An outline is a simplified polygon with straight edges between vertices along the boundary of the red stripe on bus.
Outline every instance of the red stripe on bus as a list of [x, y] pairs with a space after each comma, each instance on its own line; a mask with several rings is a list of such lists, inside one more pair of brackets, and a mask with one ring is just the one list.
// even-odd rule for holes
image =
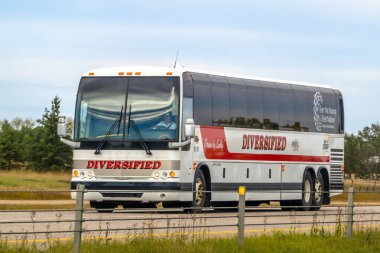
[[208, 159], [233, 160], [245, 160], [268, 161], [295, 162], [330, 162], [330, 157], [328, 156], [297, 155], [281, 154], [257, 154], [237, 153], [233, 153], [229, 152], [225, 135], [224, 127], [212, 127], [202, 126], [200, 127], [202, 138], [202, 143], [205, 157]]

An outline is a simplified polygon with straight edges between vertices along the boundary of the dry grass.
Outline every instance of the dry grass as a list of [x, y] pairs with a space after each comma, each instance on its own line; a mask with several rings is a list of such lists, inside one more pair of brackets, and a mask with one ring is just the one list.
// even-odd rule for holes
[[345, 193], [341, 194], [342, 195], [334, 196], [332, 199], [333, 202], [347, 202], [347, 192], [351, 186], [353, 186], [355, 191], [355, 193], [354, 198], [355, 202], [380, 202], [380, 181], [366, 180], [357, 180], [346, 179], [344, 189]]
[[[0, 191], [5, 190], [9, 192], [0, 192], [0, 199], [3, 200], [7, 199], [10, 200], [41, 200], [64, 199], [70, 199], [70, 192], [53, 192], [56, 191], [69, 191], [70, 189], [71, 171], [55, 173], [50, 172], [40, 173], [24, 170], [12, 170], [10, 171], [0, 171]], [[40, 191], [52, 191], [43, 193], [39, 192], [27, 192], [30, 191]], [[24, 192], [10, 192], [13, 191], [26, 191]]]

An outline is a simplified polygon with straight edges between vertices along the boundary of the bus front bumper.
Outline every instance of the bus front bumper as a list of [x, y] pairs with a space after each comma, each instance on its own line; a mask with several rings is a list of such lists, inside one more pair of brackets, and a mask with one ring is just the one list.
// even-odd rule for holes
[[135, 182], [113, 181], [96, 181], [90, 180], [88, 181], [85, 180], [81, 181], [71, 181], [71, 195], [72, 199], [76, 199], [76, 194], [77, 185], [80, 184], [84, 185], [85, 189], [84, 199], [87, 200], [100, 202], [105, 201], [121, 202], [126, 201], [152, 202], [173, 201], [192, 201], [192, 183], [183, 183], [176, 181], [165, 182], [161, 181], [153, 182]]

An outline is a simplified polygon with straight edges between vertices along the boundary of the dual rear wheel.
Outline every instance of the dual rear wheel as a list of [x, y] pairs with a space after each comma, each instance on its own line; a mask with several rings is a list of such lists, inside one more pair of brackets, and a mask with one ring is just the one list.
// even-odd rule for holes
[[313, 210], [318, 211], [321, 207], [324, 202], [326, 188], [325, 187], [323, 175], [319, 172], [316, 178], [314, 178], [309, 171], [306, 171], [304, 175], [302, 187], [302, 200], [290, 200], [280, 201], [281, 207], [283, 211], [297, 210], [308, 211]]

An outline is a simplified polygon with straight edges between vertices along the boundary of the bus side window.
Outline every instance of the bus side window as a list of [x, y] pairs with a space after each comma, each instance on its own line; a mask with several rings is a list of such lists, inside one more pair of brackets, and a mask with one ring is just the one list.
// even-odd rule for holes
[[262, 129], [263, 127], [263, 111], [262, 92], [262, 88], [260, 84], [257, 80], [252, 80], [244, 79], [244, 81], [246, 85], [246, 95], [248, 103], [247, 104], [247, 127], [257, 129]]
[[194, 90], [194, 120], [196, 125], [201, 125], [212, 126], [212, 105], [211, 84], [208, 75], [204, 74], [192, 73], [191, 75], [193, 80]]
[[186, 140], [184, 132], [185, 122], [186, 124], [186, 119], [190, 119], [188, 118], [194, 119], [193, 112], [193, 98], [188, 97], [184, 97], [183, 100], [183, 107], [182, 130], [182, 140]]
[[312, 101], [308, 101], [307, 92], [304, 86], [298, 85], [292, 85], [294, 97], [294, 119], [295, 121], [294, 126], [294, 130], [297, 131], [308, 132], [310, 131], [309, 126], [309, 115], [312, 115], [312, 112], [308, 112], [308, 108], [306, 104], [314, 102]]
[[230, 110], [229, 93], [229, 89], [227, 79], [224, 77], [210, 75], [211, 84], [212, 88], [213, 118], [213, 126], [229, 126], [230, 120]]
[[264, 129], [277, 130], [279, 129], [279, 114], [278, 107], [277, 94], [277, 90], [276, 85], [272, 82], [263, 81], [261, 82], [263, 93], [263, 101], [264, 125]]
[[239, 127], [244, 128], [248, 126], [247, 121], [247, 100], [245, 95], [247, 92], [245, 84], [242, 79], [236, 78], [228, 78], [228, 80], [230, 91], [230, 112], [231, 126], [234, 127]]
[[293, 91], [290, 85], [289, 84], [281, 83], [276, 83], [277, 89], [278, 98], [279, 118], [279, 126], [280, 130], [283, 130], [290, 131], [294, 130], [294, 102]]

